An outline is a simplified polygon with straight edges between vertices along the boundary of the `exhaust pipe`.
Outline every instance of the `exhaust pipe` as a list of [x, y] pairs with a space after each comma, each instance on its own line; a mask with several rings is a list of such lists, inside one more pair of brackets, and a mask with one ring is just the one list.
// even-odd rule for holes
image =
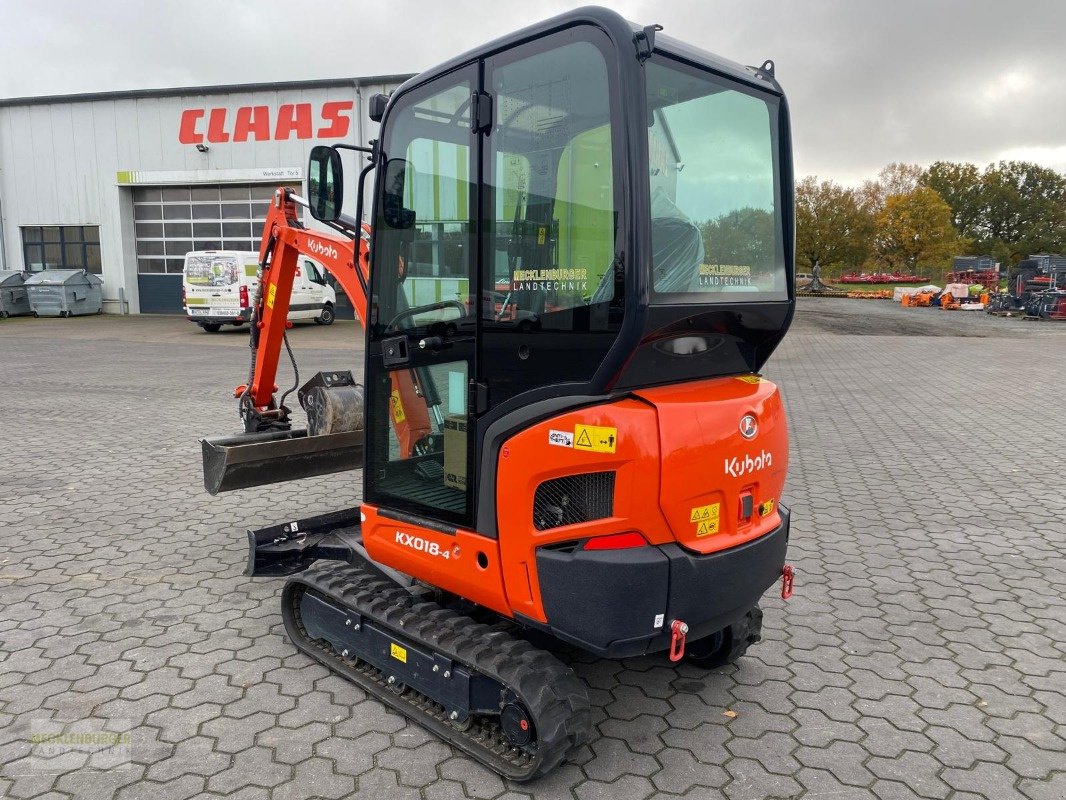
[[358, 469], [363, 466], [363, 431], [359, 430], [310, 436], [305, 428], [296, 430], [256, 433], [201, 439], [205, 489], [213, 496], [223, 492]]

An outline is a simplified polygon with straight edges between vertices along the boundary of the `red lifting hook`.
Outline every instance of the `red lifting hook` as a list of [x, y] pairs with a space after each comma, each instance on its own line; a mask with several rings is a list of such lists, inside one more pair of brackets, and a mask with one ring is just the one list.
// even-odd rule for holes
[[680, 620], [674, 620], [671, 625], [671, 640], [670, 644], [669, 657], [672, 662], [677, 662], [683, 657], [686, 643], [686, 636], [689, 630], [689, 626]]
[[794, 570], [792, 566], [786, 564], [782, 569], [782, 584], [781, 595], [782, 599], [787, 600], [793, 595], [794, 575]]

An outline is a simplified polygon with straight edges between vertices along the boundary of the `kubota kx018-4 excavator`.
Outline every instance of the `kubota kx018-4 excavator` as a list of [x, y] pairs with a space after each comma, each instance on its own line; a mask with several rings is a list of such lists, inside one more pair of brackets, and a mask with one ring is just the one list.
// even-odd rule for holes
[[[626, 21], [608, 10], [576, 10], [471, 51], [368, 102], [380, 136], [361, 154], [354, 217], [342, 213], [345, 184], [337, 147], [312, 150], [306, 199], [281, 188], [264, 230], [250, 381], [237, 390], [246, 433], [203, 442], [206, 486], [214, 492], [363, 467], [361, 506], [249, 532], [248, 575], [291, 575], [282, 593], [283, 621], [296, 646], [506, 777], [526, 781], [555, 767], [589, 739], [591, 723], [586, 689], [564, 662], [533, 643], [549, 636], [608, 658], [661, 652], [707, 666], [733, 662], [760, 636], [760, 596], [780, 578], [790, 592], [791, 572], [785, 563], [790, 517], [781, 499], [789, 453], [785, 417], [777, 387], [757, 375], [789, 327], [794, 312], [792, 171], [787, 106], [771, 62], [746, 68]], [[316, 256], [341, 283], [366, 328], [366, 359], [361, 385], [347, 369], [319, 373], [298, 391], [309, 427], [297, 430], [274, 384], [298, 253]], [[373, 176], [369, 244], [361, 225], [365, 179]], [[337, 233], [313, 233], [300, 223], [301, 207]]]

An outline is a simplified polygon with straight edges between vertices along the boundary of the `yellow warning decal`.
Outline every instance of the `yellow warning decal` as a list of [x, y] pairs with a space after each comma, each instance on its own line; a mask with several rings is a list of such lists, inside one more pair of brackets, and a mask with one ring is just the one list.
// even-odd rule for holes
[[538, 227], [537, 241], [537, 245], [544, 245], [546, 240], [546, 227], [542, 226]]
[[617, 442], [617, 429], [613, 427], [605, 427], [575, 424], [573, 448], [587, 451], [605, 453], [615, 453]]
[[715, 534], [719, 532], [719, 519], [715, 519], [713, 520], [703, 521], [698, 524], [696, 532], [696, 536], [705, 536]]
[[696, 536], [703, 536], [715, 534], [719, 531], [720, 523], [720, 502], [692, 508], [690, 514], [690, 522], [696, 523]]
[[715, 503], [707, 505], [693, 508], [690, 514], [690, 522], [698, 522], [703, 520], [718, 519], [720, 515], [720, 503]]
[[403, 647], [395, 643], [390, 643], [390, 656], [395, 659], [403, 663], [407, 663], [407, 650]]
[[756, 375], [745, 375], [743, 376], [737, 376], [736, 380], [750, 384], [760, 384], [763, 380], [762, 378]]
[[774, 499], [769, 499], [759, 505], [759, 511], [761, 516], [765, 516], [769, 515], [773, 511], [775, 503]]
[[267, 308], [272, 309], [274, 305], [276, 292], [277, 287], [276, 284], [271, 284], [269, 288], [268, 293], [266, 304]]
[[390, 396], [390, 402], [391, 410], [394, 422], [398, 424], [403, 423], [406, 419], [405, 411], [402, 402], [399, 390], [394, 388]]

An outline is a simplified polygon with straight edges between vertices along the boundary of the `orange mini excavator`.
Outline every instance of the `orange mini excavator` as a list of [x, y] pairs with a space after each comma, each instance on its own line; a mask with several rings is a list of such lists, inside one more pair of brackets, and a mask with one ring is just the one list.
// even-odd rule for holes
[[[260, 286], [253, 304], [251, 378], [236, 391], [245, 433], [203, 441], [205, 484], [212, 493], [361, 467], [361, 506], [249, 532], [248, 575], [290, 577], [282, 593], [283, 622], [297, 647], [496, 771], [517, 781], [541, 776], [586, 744], [592, 732], [587, 692], [572, 670], [545, 648], [554, 638], [607, 658], [661, 653], [707, 667], [733, 662], [761, 635], [760, 596], [780, 578], [784, 596], [791, 592], [791, 570], [785, 564], [790, 515], [781, 501], [788, 459], [786, 419], [778, 389], [758, 374], [787, 331], [794, 312], [792, 170], [787, 105], [770, 61], [756, 68], [734, 64], [601, 9], [585, 8], [536, 24], [420, 74], [391, 94], [370, 97], [368, 112], [381, 131], [370, 147], [314, 147], [305, 198], [279, 188], [262, 237]], [[366, 356], [360, 377], [345, 369], [320, 372], [297, 391], [308, 425], [299, 429], [275, 384], [299, 254], [318, 258], [342, 285], [364, 325]], [[345, 183], [340, 150], [359, 150], [363, 167]], [[331, 231], [309, 231], [300, 220], [304, 210]], [[345, 189], [355, 193], [354, 216], [342, 212]], [[374, 200], [363, 229], [364, 187]]]

